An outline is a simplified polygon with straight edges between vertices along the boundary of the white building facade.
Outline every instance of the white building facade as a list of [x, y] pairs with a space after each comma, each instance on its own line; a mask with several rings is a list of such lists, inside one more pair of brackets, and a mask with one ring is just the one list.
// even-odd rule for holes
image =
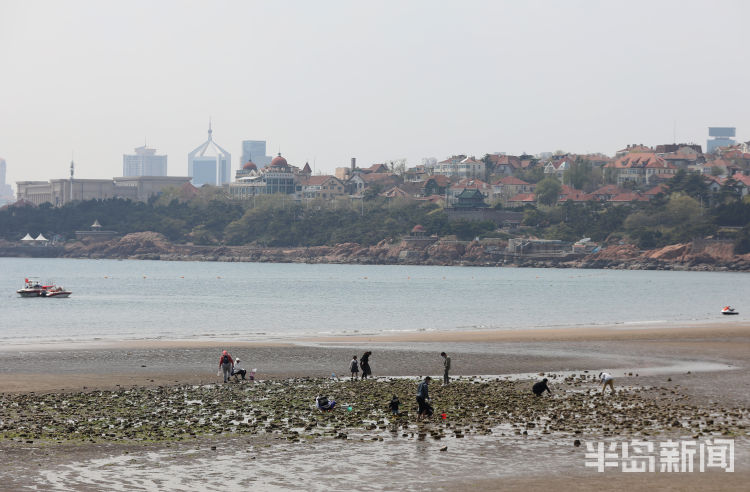
[[135, 148], [135, 154], [129, 155], [127, 154], [123, 155], [123, 176], [167, 176], [167, 155], [156, 155], [156, 149], [149, 148], [145, 146]]

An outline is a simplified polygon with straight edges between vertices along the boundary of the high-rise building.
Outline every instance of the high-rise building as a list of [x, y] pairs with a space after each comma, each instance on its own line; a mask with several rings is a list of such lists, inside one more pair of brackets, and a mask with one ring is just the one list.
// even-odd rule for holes
[[250, 161], [254, 162], [259, 167], [264, 167], [271, 163], [272, 157], [267, 155], [266, 154], [266, 141], [244, 140], [242, 143], [242, 149], [241, 166]]
[[714, 137], [707, 140], [707, 153], [713, 153], [717, 148], [731, 146], [736, 144], [736, 141], [731, 138], [736, 136], [736, 127], [709, 127], [709, 137]]
[[231, 154], [213, 141], [211, 124], [209, 122], [208, 135], [208, 140], [189, 153], [188, 158], [188, 175], [192, 178], [193, 186], [201, 186], [205, 184], [214, 185], [221, 185], [229, 183], [231, 179]]
[[6, 184], [6, 161], [2, 158], [0, 158], [0, 206], [13, 201], [13, 191], [12, 187], [8, 184]]
[[156, 155], [156, 149], [152, 149], [145, 146], [135, 148], [135, 155], [123, 154], [123, 177], [144, 176], [167, 176], [167, 155]]

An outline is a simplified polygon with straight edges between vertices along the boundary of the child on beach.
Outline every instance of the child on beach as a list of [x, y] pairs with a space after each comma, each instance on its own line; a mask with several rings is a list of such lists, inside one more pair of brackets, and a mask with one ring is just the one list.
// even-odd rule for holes
[[352, 380], [356, 380], [359, 372], [359, 367], [356, 354], [354, 355], [350, 363], [350, 367], [351, 377]]
[[397, 395], [393, 395], [392, 400], [389, 402], [388, 407], [392, 414], [393, 415], [399, 415], [399, 408], [400, 402]]
[[599, 377], [602, 384], [602, 395], [608, 385], [611, 391], [611, 392], [615, 392], [613, 385], [613, 377], [611, 374], [604, 372], [600, 372]]

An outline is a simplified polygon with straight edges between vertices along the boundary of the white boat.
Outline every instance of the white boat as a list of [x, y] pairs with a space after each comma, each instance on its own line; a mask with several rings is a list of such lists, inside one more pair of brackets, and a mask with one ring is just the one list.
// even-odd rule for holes
[[25, 281], [25, 287], [16, 291], [22, 297], [41, 297], [50, 298], [54, 297], [67, 298], [73, 293], [60, 286], [56, 286], [53, 282], [47, 282], [45, 285], [37, 281], [26, 278]]
[[725, 306], [722, 310], [721, 313], [724, 315], [738, 315], [739, 313], [733, 308], [729, 306]]

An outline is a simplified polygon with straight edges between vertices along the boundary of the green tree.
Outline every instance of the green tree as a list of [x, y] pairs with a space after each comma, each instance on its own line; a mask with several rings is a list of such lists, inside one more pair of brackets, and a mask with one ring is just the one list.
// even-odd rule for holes
[[536, 196], [538, 203], [545, 205], [551, 206], [557, 203], [562, 187], [561, 183], [555, 178], [551, 177], [546, 177], [536, 185]]

